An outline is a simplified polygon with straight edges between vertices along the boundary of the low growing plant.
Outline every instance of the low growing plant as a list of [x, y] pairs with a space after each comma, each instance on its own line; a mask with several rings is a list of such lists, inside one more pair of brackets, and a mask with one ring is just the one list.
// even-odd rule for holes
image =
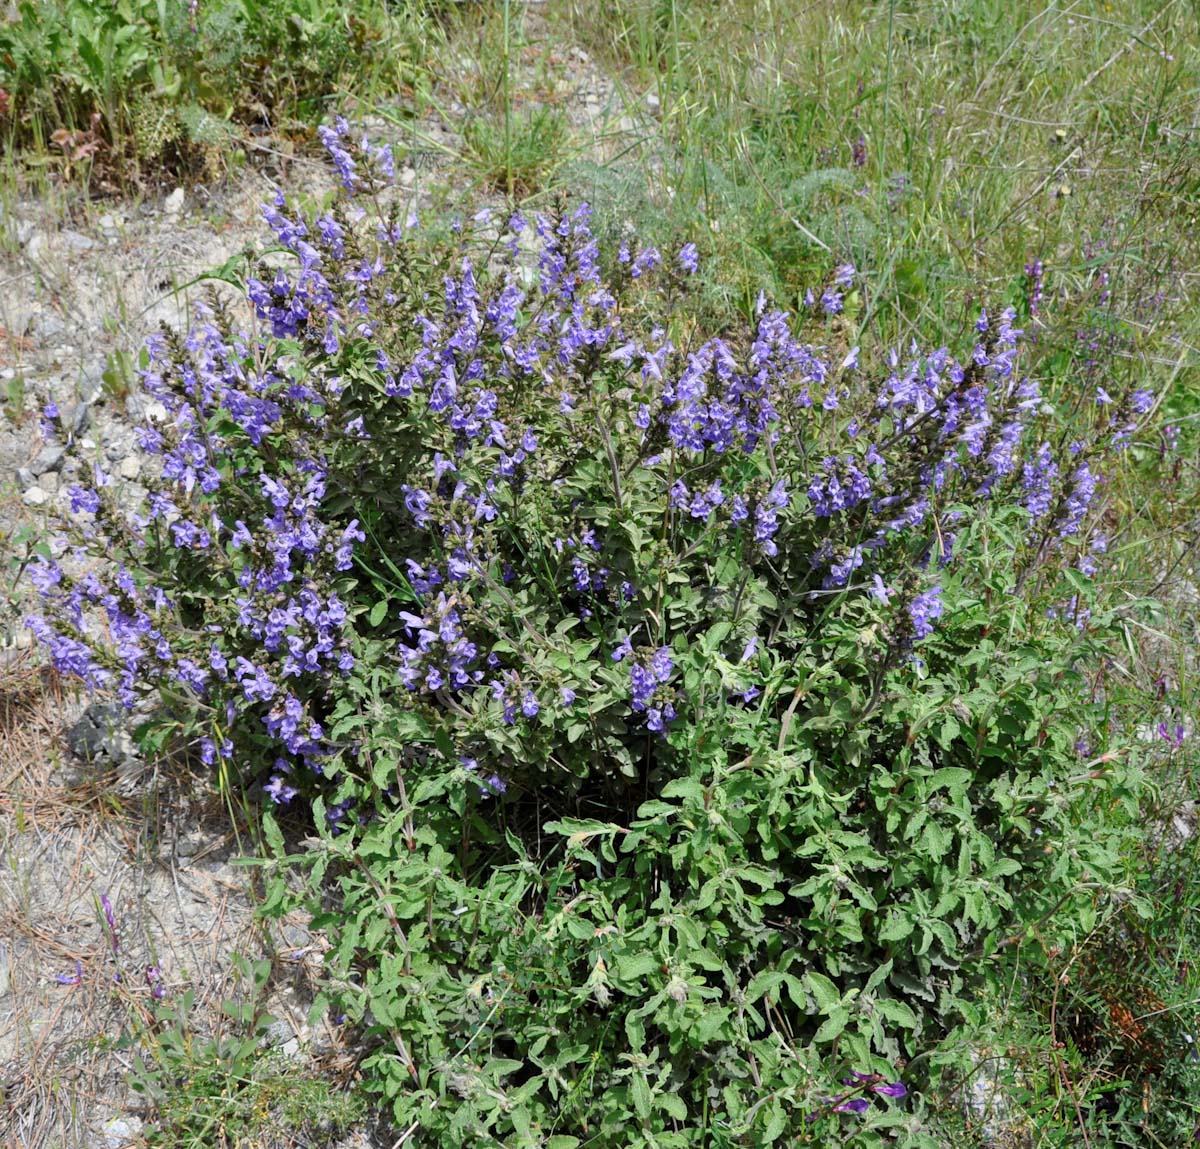
[[[142, 162], [178, 167], [203, 161], [213, 168], [244, 126], [310, 133], [307, 126], [350, 76], [363, 89], [404, 55], [399, 40], [384, 47], [395, 27], [385, 0], [190, 0], [23, 0], [0, 26], [0, 87], [6, 94], [0, 122], [11, 148], [54, 142], [68, 163], [102, 163], [119, 175]], [[410, 22], [421, 18], [416, 10], [405, 13]]]
[[[324, 998], [362, 1026], [370, 1048], [362, 1069], [401, 1127], [432, 1145], [610, 1146], [758, 1145], [793, 1140], [936, 1145], [923, 1095], [938, 1044], [978, 1024], [977, 992], [1025, 937], [1065, 945], [1122, 892], [1141, 784], [1139, 758], [1109, 745], [1099, 658], [1122, 619], [1103, 593], [1102, 485], [1154, 403], [1146, 390], [1092, 397], [1067, 426], [1023, 374], [1013, 313], [981, 314], [960, 352], [899, 347], [881, 363], [860, 363], [858, 348], [825, 349], [857, 273], [842, 265], [793, 317], [762, 297], [745, 327], [698, 329], [688, 304], [701, 253], [623, 244], [605, 277], [584, 205], [426, 234], [391, 195], [391, 157], [338, 125], [321, 133], [348, 194], [326, 212], [302, 215], [281, 197], [264, 214], [293, 263], [248, 280], [253, 330], [214, 301], [185, 337], [166, 331], [151, 340], [143, 384], [167, 415], [140, 432], [160, 471], [140, 499], [102, 473], [72, 489], [71, 538], [32, 571], [46, 607], [30, 624], [59, 667], [132, 705], [149, 692], [162, 703], [146, 744], [183, 741], [226, 779], [263, 783], [275, 874], [268, 907], [288, 905], [287, 872], [308, 866], [312, 906], [333, 944]], [[316, 830], [296, 852], [272, 811], [311, 807]]]

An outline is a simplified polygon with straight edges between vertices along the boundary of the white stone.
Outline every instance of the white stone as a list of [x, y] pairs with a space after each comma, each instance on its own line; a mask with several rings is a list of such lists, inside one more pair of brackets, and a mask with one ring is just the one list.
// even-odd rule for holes
[[178, 215], [183, 209], [185, 198], [185, 193], [183, 189], [177, 187], [167, 196], [164, 202], [164, 211], [169, 215]]
[[27, 505], [32, 506], [42, 506], [48, 501], [49, 497], [46, 491], [39, 487], [35, 486], [25, 491], [22, 496], [22, 502]]
[[133, 1116], [121, 1116], [112, 1118], [104, 1125], [102, 1137], [104, 1149], [125, 1149], [139, 1143], [143, 1123], [140, 1118]]
[[119, 466], [119, 473], [122, 478], [130, 481], [135, 480], [139, 477], [141, 466], [140, 460], [135, 456], [130, 456], [124, 457]]

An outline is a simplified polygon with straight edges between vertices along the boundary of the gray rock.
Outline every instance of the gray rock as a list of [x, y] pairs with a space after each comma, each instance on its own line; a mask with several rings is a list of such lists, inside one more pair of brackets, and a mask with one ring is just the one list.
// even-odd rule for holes
[[22, 496], [22, 502], [27, 505], [36, 507], [45, 505], [49, 501], [49, 496], [47, 492], [39, 487], [35, 486], [25, 491]]
[[33, 318], [32, 325], [32, 332], [43, 342], [62, 336], [67, 330], [67, 325], [65, 321], [51, 311], [42, 311]]
[[89, 762], [106, 759], [117, 765], [138, 760], [138, 754], [129, 730], [129, 714], [119, 703], [93, 702], [66, 735], [67, 745], [73, 754]]
[[122, 459], [118, 468], [118, 472], [122, 478], [128, 481], [134, 481], [139, 477], [141, 468], [141, 463], [137, 456], [133, 455], [129, 455]]
[[59, 475], [53, 471], [42, 475], [38, 485], [49, 495], [56, 495], [59, 489]]
[[70, 251], [76, 253], [86, 252], [96, 247], [95, 241], [89, 237], [78, 232], [70, 230], [65, 230], [59, 234], [63, 245]]
[[163, 206], [167, 215], [176, 215], [180, 214], [183, 208], [185, 200], [185, 194], [184, 189], [177, 187], [167, 196]]
[[91, 417], [88, 403], [82, 401], [75, 404], [65, 421], [65, 425], [72, 436], [78, 436], [88, 427]]
[[16, 474], [18, 484], [23, 491], [27, 490], [36, 484], [36, 478], [29, 468], [22, 467], [17, 469]]
[[105, 1123], [102, 1132], [102, 1149], [127, 1149], [140, 1143], [143, 1123], [137, 1116], [117, 1116]]
[[83, 367], [80, 378], [79, 391], [82, 401], [90, 405], [99, 402], [104, 393], [104, 373], [106, 369], [105, 364], [92, 362]]
[[62, 446], [52, 444], [44, 446], [29, 466], [29, 470], [35, 477], [39, 477], [49, 472], [56, 472], [61, 469], [66, 452]]
[[290, 1041], [295, 1040], [295, 1033], [290, 1023], [285, 1020], [275, 1020], [270, 1023], [263, 1034], [263, 1042], [271, 1046], [284, 1046]]

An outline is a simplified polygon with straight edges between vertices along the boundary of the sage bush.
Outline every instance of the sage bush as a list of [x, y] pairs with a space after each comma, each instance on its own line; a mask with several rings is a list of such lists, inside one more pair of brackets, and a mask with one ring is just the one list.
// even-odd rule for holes
[[280, 197], [264, 211], [282, 253], [245, 285], [253, 325], [213, 300], [184, 337], [165, 330], [149, 342], [142, 382], [160, 418], [142, 427], [141, 447], [160, 461], [143, 498], [131, 498], [105, 473], [71, 490], [72, 520], [32, 573], [45, 602], [31, 625], [59, 668], [131, 705], [155, 699], [146, 744], [183, 746], [224, 778], [262, 789], [274, 910], [306, 898], [332, 943], [318, 1012], [329, 1007], [363, 1029], [366, 1082], [426, 1146], [752, 1146], [798, 1140], [937, 1145], [925, 1096], [939, 1049], [980, 1025], [979, 990], [1031, 930], [1047, 945], [1090, 927], [1122, 886], [1141, 784], [1137, 756], [1114, 753], [1097, 668], [1121, 617], [1104, 593], [1103, 489], [1154, 402], [1148, 391], [1089, 395], [1069, 422], [1023, 373], [1018, 314], [984, 311], [957, 350], [903, 347], [875, 360], [849, 345], [839, 315], [857, 272], [839, 265], [792, 316], [765, 299], [720, 331], [698, 328], [688, 298], [706, 268], [694, 243], [665, 253], [635, 240], [601, 251], [582, 203], [541, 214], [489, 214], [428, 234], [391, 193], [392, 157], [339, 123], [322, 133], [343, 188], [333, 205], [304, 212]]

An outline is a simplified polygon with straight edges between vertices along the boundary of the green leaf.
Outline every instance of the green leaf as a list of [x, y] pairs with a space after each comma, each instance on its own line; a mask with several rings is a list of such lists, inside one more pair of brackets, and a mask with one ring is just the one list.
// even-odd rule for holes
[[849, 1009], [839, 1006], [833, 1010], [819, 1028], [814, 1036], [814, 1041], [818, 1043], [831, 1042], [843, 1032], [849, 1020]]
[[946, 788], [955, 796], [962, 793], [969, 784], [973, 776], [972, 771], [958, 767], [943, 767], [934, 771], [929, 780], [929, 791]]
[[616, 959], [616, 973], [622, 980], [638, 982], [660, 969], [661, 962], [654, 954], [644, 952], [640, 953], [618, 955]]
[[388, 613], [389, 603], [388, 599], [381, 599], [375, 603], [370, 612], [368, 618], [369, 625], [373, 628], [378, 627]]
[[868, 994], [878, 986], [884, 982], [890, 974], [894, 963], [894, 959], [890, 958], [870, 975], [863, 989], [863, 994]]
[[894, 998], [883, 997], [876, 999], [875, 1006], [878, 1012], [889, 1021], [912, 1031], [918, 1029], [918, 1020], [913, 1010], [904, 1002]]
[[703, 806], [706, 797], [704, 788], [698, 781], [688, 778], [673, 779], [665, 785], [661, 792], [662, 797], [667, 799], [674, 798], [689, 798]]
[[768, 1107], [768, 1119], [762, 1133], [764, 1143], [773, 1143], [783, 1134], [787, 1126], [787, 1115], [779, 1100], [775, 1098]]
[[787, 975], [781, 972], [773, 970], [762, 970], [752, 978], [745, 992], [745, 998], [748, 1004], [752, 1004], [765, 995], [774, 991], [784, 984]]
[[842, 996], [832, 981], [826, 976], [815, 971], [809, 971], [805, 976], [806, 985], [815, 998], [820, 1012], [827, 1013], [841, 1002]]
[[638, 1117], [644, 1119], [650, 1117], [652, 1102], [652, 1094], [645, 1075], [640, 1071], [634, 1071], [630, 1079], [629, 1092], [631, 1101]]
[[659, 1109], [665, 1112], [674, 1119], [684, 1123], [688, 1117], [687, 1107], [683, 1100], [676, 1094], [668, 1092], [664, 1092], [657, 1095], [656, 1101]]
[[908, 916], [897, 910], [890, 910], [878, 935], [880, 941], [900, 941], [912, 934], [915, 924]]

